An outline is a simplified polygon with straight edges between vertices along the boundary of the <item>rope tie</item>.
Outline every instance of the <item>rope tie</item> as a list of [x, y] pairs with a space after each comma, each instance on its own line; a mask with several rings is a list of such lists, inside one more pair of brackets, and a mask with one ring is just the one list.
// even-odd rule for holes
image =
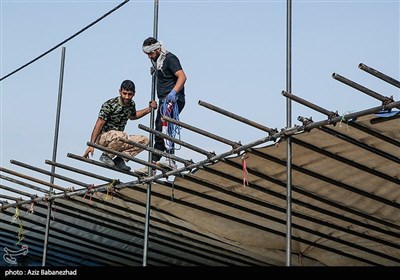
[[94, 185], [92, 184], [88, 186], [87, 189], [87, 190], [83, 197], [85, 199], [87, 194], [88, 196], [89, 194], [89, 203], [91, 206], [92, 202], [92, 198], [93, 194], [92, 190], [94, 187]]
[[19, 220], [20, 214], [19, 208], [17, 207], [16, 207], [14, 216], [11, 218], [11, 223], [15, 223], [14, 222]]
[[34, 212], [34, 202], [31, 202], [27, 211], [28, 214], [33, 214]]
[[106, 190], [106, 194], [105, 199], [106, 201], [109, 197], [109, 193], [111, 197], [112, 200], [113, 198], [113, 194], [115, 194], [114, 186], [116, 182], [114, 179], [110, 184], [107, 185]]
[[347, 114], [351, 112], [347, 112], [345, 113], [341, 116], [341, 119], [339, 123], [339, 127], [342, 127], [342, 122], [346, 122], [346, 127], [349, 132], [348, 121], [348, 119], [347, 121], [345, 117], [346, 115]]
[[24, 238], [23, 227], [22, 222], [23, 221], [19, 220], [19, 225], [18, 236], [17, 234], [18, 242], [14, 245], [18, 245]]
[[17, 234], [18, 242], [15, 244], [17, 245], [24, 239], [23, 228], [22, 222], [20, 218], [20, 211], [18, 207], [16, 207], [14, 216], [12, 217], [11, 222], [12, 223], [16, 221], [19, 225], [18, 236]]
[[247, 158], [248, 158], [250, 157], [245, 154], [247, 153], [243, 153], [242, 158], [241, 156], [241, 160], [243, 168], [243, 187], [248, 186], [249, 184], [247, 178], [248, 173], [247, 168]]

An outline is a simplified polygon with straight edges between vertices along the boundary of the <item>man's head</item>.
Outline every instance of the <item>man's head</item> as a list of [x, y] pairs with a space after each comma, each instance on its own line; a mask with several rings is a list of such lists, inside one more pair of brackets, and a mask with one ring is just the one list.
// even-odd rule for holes
[[120, 94], [121, 99], [124, 104], [129, 104], [135, 94], [135, 84], [130, 80], [124, 80], [121, 84], [119, 92]]
[[161, 43], [156, 39], [152, 37], [148, 37], [148, 38], [144, 40], [142, 47], [143, 52], [149, 57], [149, 59], [156, 61], [160, 55], [161, 51]]

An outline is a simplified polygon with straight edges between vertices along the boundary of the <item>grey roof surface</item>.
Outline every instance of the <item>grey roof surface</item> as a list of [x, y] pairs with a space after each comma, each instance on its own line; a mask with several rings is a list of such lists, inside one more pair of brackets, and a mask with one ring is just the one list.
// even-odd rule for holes
[[[389, 118], [371, 114], [355, 119], [327, 125], [292, 136], [292, 266], [398, 266], [400, 262], [400, 148], [400, 113]], [[257, 148], [250, 148], [243, 154], [230, 156], [219, 161], [176, 177], [173, 181], [158, 180], [151, 185], [152, 189], [148, 243], [147, 266], [284, 266], [286, 255], [286, 138], [281, 138], [277, 142]], [[144, 231], [147, 184], [141, 184], [136, 186], [117, 190], [113, 193], [100, 192], [92, 195], [56, 199], [53, 208], [48, 243], [47, 266], [141, 266], [143, 261]], [[26, 212], [29, 206], [25, 204], [21, 209], [20, 222], [12, 220], [16, 208], [8, 208], [0, 213], [0, 247], [16, 250], [23, 244], [29, 246], [29, 252], [25, 259], [28, 264], [41, 264], [47, 208], [46, 203], [37, 203], [32, 214]], [[21, 221], [24, 239], [16, 246]], [[242, 167], [246, 155], [247, 175]], [[7, 265], [3, 258], [1, 265]]]

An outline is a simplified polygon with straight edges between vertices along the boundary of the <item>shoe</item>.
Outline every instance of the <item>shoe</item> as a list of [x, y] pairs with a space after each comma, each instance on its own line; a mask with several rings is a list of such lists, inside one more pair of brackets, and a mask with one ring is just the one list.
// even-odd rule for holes
[[99, 159], [101, 162], [110, 167], [115, 167], [115, 163], [114, 162], [107, 154], [103, 153], [102, 154]]
[[[142, 176], [146, 176], [147, 178], [148, 174], [148, 169], [150, 168], [146, 167], [145, 167], [135, 170], [135, 172]], [[152, 169], [152, 176], [155, 176], [157, 171], [154, 169]]]
[[115, 162], [115, 167], [125, 171], [130, 171], [131, 169], [130, 167], [126, 165], [124, 159], [121, 157], [117, 156], [117, 157], [113, 159], [114, 164]]
[[157, 162], [157, 164], [161, 167], [172, 170], [176, 170], [177, 168], [176, 162], [175, 161], [171, 159], [168, 159], [162, 162]]

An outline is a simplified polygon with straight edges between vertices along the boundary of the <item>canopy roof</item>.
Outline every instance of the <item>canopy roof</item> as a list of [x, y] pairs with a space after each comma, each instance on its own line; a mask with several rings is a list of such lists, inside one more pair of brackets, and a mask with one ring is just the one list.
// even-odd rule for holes
[[[291, 226], [292, 266], [366, 266], [373, 265], [400, 266], [400, 178], [400, 115], [396, 110], [389, 116], [371, 114], [340, 123], [324, 125], [309, 131], [292, 135], [291, 194]], [[206, 164], [197, 170], [177, 177], [172, 182], [157, 179], [151, 186], [151, 204], [147, 259], [147, 264], [151, 266], [177, 265], [186, 266], [250, 266], [284, 266], [286, 256], [286, 192], [287, 188], [286, 139], [282, 138], [273, 144], [258, 148], [251, 148], [238, 155], [229, 156], [212, 164]], [[101, 265], [114, 266], [141, 266], [143, 261], [144, 233], [147, 183], [110, 192], [98, 192], [91, 196], [72, 196], [68, 199], [60, 198], [55, 201], [49, 234], [47, 257], [47, 264], [51, 266]], [[29, 205], [24, 204], [21, 219], [10, 222], [15, 214], [15, 208], [6, 208], [1, 214], [0, 247], [16, 250], [23, 244], [28, 245], [30, 251], [25, 257], [18, 256], [30, 264], [41, 264], [47, 208], [47, 204], [37, 204], [32, 214], [24, 213]], [[15, 246], [22, 226], [24, 238]]]

